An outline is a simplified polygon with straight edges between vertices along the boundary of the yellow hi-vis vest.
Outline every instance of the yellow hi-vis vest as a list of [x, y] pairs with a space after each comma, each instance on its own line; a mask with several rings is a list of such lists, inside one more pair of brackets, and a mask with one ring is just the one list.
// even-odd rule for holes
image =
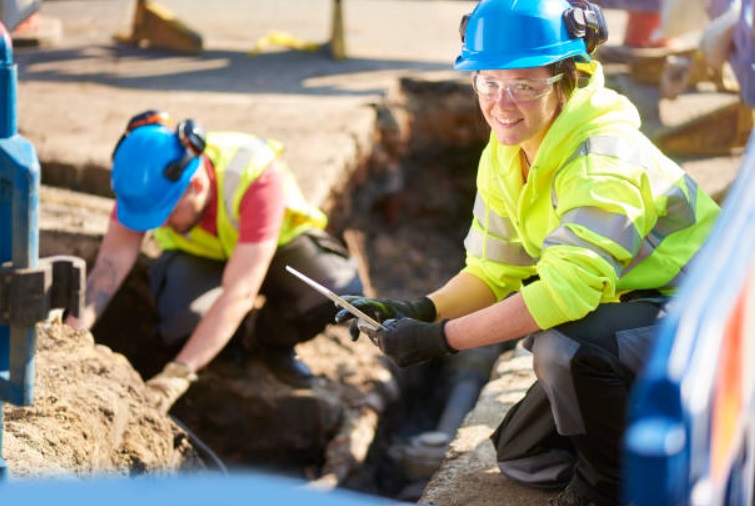
[[[656, 289], [668, 295], [677, 287], [689, 264], [708, 236], [720, 209], [676, 163], [666, 157], [639, 130], [639, 113], [625, 98], [603, 87], [601, 66], [594, 62], [591, 83], [575, 92], [549, 129], [539, 149], [526, 181], [522, 177], [519, 146], [503, 146], [493, 134], [479, 161], [474, 219], [465, 242], [467, 254], [465, 271], [483, 280], [500, 300], [514, 291], [521, 291], [526, 305], [537, 323], [543, 329], [582, 318], [602, 303], [617, 302], [622, 294], [635, 290]], [[523, 286], [523, 281], [536, 276], [536, 281]]]
[[274, 160], [278, 161], [276, 170], [283, 170], [285, 178], [285, 214], [278, 240], [278, 246], [285, 245], [305, 230], [326, 228], [327, 219], [324, 213], [306, 201], [287, 165], [279, 158], [283, 150], [283, 145], [276, 141], [241, 133], [229, 132], [214, 132], [208, 134], [205, 153], [213, 164], [217, 188], [217, 236], [211, 234], [197, 225], [185, 234], [179, 234], [169, 227], [161, 227], [154, 232], [157, 242], [164, 250], [179, 249], [198, 256], [218, 260], [226, 260], [231, 256], [239, 237], [240, 204], [247, 190]]

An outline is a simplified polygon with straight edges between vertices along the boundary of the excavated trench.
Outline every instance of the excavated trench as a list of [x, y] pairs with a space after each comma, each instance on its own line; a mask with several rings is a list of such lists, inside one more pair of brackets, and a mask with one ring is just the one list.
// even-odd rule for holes
[[[409, 298], [431, 292], [460, 270], [464, 261], [463, 239], [470, 224], [478, 156], [487, 139], [487, 130], [466, 84], [453, 81], [420, 81], [407, 78], [401, 81], [398, 93], [377, 106], [377, 131], [374, 149], [367, 160], [362, 160], [348, 189], [333, 197], [328, 210], [331, 230], [343, 236], [360, 263], [367, 278], [367, 292], [380, 297]], [[386, 361], [382, 362], [394, 377], [377, 388], [383, 398], [373, 439], [361, 462], [352, 463], [348, 476], [342, 476], [338, 486], [377, 495], [412, 501], [416, 501], [444, 454], [446, 448], [488, 377], [491, 367], [503, 348], [490, 347], [400, 370]], [[273, 406], [262, 393], [255, 409], [233, 410], [220, 403], [252, 402], [249, 395], [237, 392], [226, 398], [211, 388], [204, 393], [216, 403], [211, 404], [196, 395], [176, 405], [178, 418], [223, 461], [235, 467], [250, 467], [310, 478], [320, 472], [334, 438], [332, 417], [343, 417], [343, 410], [317, 396], [289, 397]], [[155, 314], [147, 283], [147, 254], [143, 256], [118, 295], [93, 331], [97, 341], [125, 355], [145, 379], [155, 373], [173, 352], [154, 343]], [[249, 444], [249, 434], [267, 430], [283, 419], [313, 418], [319, 428], [282, 447]], [[225, 370], [220, 376], [230, 385], [238, 380], [239, 372]], [[260, 413], [266, 409], [281, 412], [277, 418]], [[267, 419], [266, 424], [255, 428], [255, 417]], [[310, 445], [304, 441], [309, 437], [320, 442]], [[353, 394], [341, 392], [336, 395], [346, 398]], [[259, 440], [280, 441], [275, 436]], [[243, 425], [243, 431], [227, 429]]]

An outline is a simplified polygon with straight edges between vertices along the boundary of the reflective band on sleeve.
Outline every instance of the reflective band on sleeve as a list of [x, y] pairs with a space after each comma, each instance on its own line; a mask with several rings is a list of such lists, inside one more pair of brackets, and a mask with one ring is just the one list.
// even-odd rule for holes
[[470, 229], [468, 234], [464, 241], [464, 245], [468, 254], [487, 260], [518, 266], [530, 266], [535, 263], [533, 258], [526, 252], [521, 244], [512, 240], [517, 238], [517, 232], [509, 219], [500, 215], [487, 206], [479, 192], [476, 196], [473, 210], [475, 223]]
[[[595, 136], [587, 139], [567, 160], [561, 167], [559, 171], [563, 169], [579, 157], [593, 154], [618, 158], [628, 163], [643, 167], [650, 172], [655, 166], [652, 159], [645, 150], [640, 149], [637, 144], [628, 139], [609, 136]], [[558, 202], [554, 186], [552, 189], [552, 204], [555, 209]], [[650, 173], [651, 178], [658, 175]]]
[[660, 217], [655, 227], [653, 232], [662, 239], [671, 234], [693, 225], [696, 221], [694, 209], [695, 209], [697, 193], [697, 185], [689, 176], [685, 174], [684, 181], [689, 199], [678, 186], [673, 186], [667, 190], [666, 195], [668, 199], [666, 207], [667, 211], [665, 216]]
[[608, 264], [612, 266], [618, 278], [624, 266], [620, 262], [607, 252], [596, 247], [594, 243], [587, 242], [577, 236], [565, 226], [562, 225], [555, 229], [544, 239], [543, 250], [544, 252], [548, 247], [565, 245], [574, 246], [589, 250], [595, 253], [605, 260]]
[[585, 207], [571, 210], [564, 214], [561, 221], [562, 225], [569, 223], [582, 226], [612, 241], [622, 247], [631, 254], [635, 254], [639, 250], [642, 239], [631, 220], [626, 215], [611, 213], [596, 207]]
[[468, 254], [484, 259], [516, 266], [530, 266], [536, 262], [524, 249], [520, 244], [506, 241], [487, 235], [472, 227], [464, 241], [464, 245]]
[[509, 219], [500, 215], [494, 210], [487, 207], [485, 202], [478, 192], [475, 199], [473, 211], [474, 217], [480, 225], [493, 235], [504, 238], [511, 238], [517, 236], [517, 232]]
[[[645, 169], [654, 191], [659, 192], [666, 197], [666, 212], [660, 216], [654, 227], [638, 245], [639, 237], [636, 230], [625, 216], [627, 227], [623, 235], [611, 231], [611, 226], [621, 226], [617, 220], [592, 220], [588, 217], [580, 216], [576, 219], [569, 217], [570, 213], [577, 213], [578, 209], [565, 214], [562, 221], [579, 223], [625, 247], [629, 251], [635, 254], [631, 263], [620, 273], [622, 277], [646, 259], [651, 256], [657, 247], [669, 236], [694, 225], [696, 221], [695, 211], [697, 204], [698, 186], [688, 174], [684, 174], [683, 179], [677, 184], [683, 184], [684, 188], [666, 181], [650, 155], [650, 151], [639, 144], [628, 139], [608, 136], [595, 136], [587, 139], [561, 167], [559, 171], [581, 156], [593, 154], [618, 158], [627, 163], [639, 166]], [[558, 202], [554, 184], [552, 188], [552, 203], [555, 210]], [[680, 280], [682, 271], [667, 286], [675, 286]], [[547, 239], [551, 241], [556, 232], [562, 233], [558, 229]], [[629, 232], [630, 225], [633, 235]]]

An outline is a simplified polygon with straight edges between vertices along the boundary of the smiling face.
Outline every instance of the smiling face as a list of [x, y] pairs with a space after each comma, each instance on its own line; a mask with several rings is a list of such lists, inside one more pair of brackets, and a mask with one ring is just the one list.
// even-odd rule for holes
[[[532, 161], [542, 140], [561, 109], [561, 101], [560, 94], [552, 84], [547, 84], [547, 79], [554, 77], [544, 66], [539, 68], [500, 70], [484, 70], [479, 72], [479, 82], [502, 83], [502, 90], [489, 96], [477, 91], [481, 111], [500, 143], [509, 146], [520, 145]], [[529, 82], [542, 91], [542, 95], [529, 91], [529, 95], [536, 97], [530, 101], [515, 101], [512, 96], [517, 94], [513, 87], [529, 86]], [[505, 88], [514, 91], [508, 92]]]

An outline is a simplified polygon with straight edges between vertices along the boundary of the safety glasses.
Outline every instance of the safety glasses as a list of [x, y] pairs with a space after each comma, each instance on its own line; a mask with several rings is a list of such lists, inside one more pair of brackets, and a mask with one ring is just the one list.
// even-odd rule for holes
[[504, 90], [513, 101], [517, 103], [523, 103], [535, 101], [547, 94], [552, 88], [553, 84], [559, 81], [565, 76], [561, 73], [548, 78], [521, 78], [502, 81], [475, 72], [472, 77], [473, 88], [478, 95], [486, 100], [492, 101], [496, 101], [500, 99]]

